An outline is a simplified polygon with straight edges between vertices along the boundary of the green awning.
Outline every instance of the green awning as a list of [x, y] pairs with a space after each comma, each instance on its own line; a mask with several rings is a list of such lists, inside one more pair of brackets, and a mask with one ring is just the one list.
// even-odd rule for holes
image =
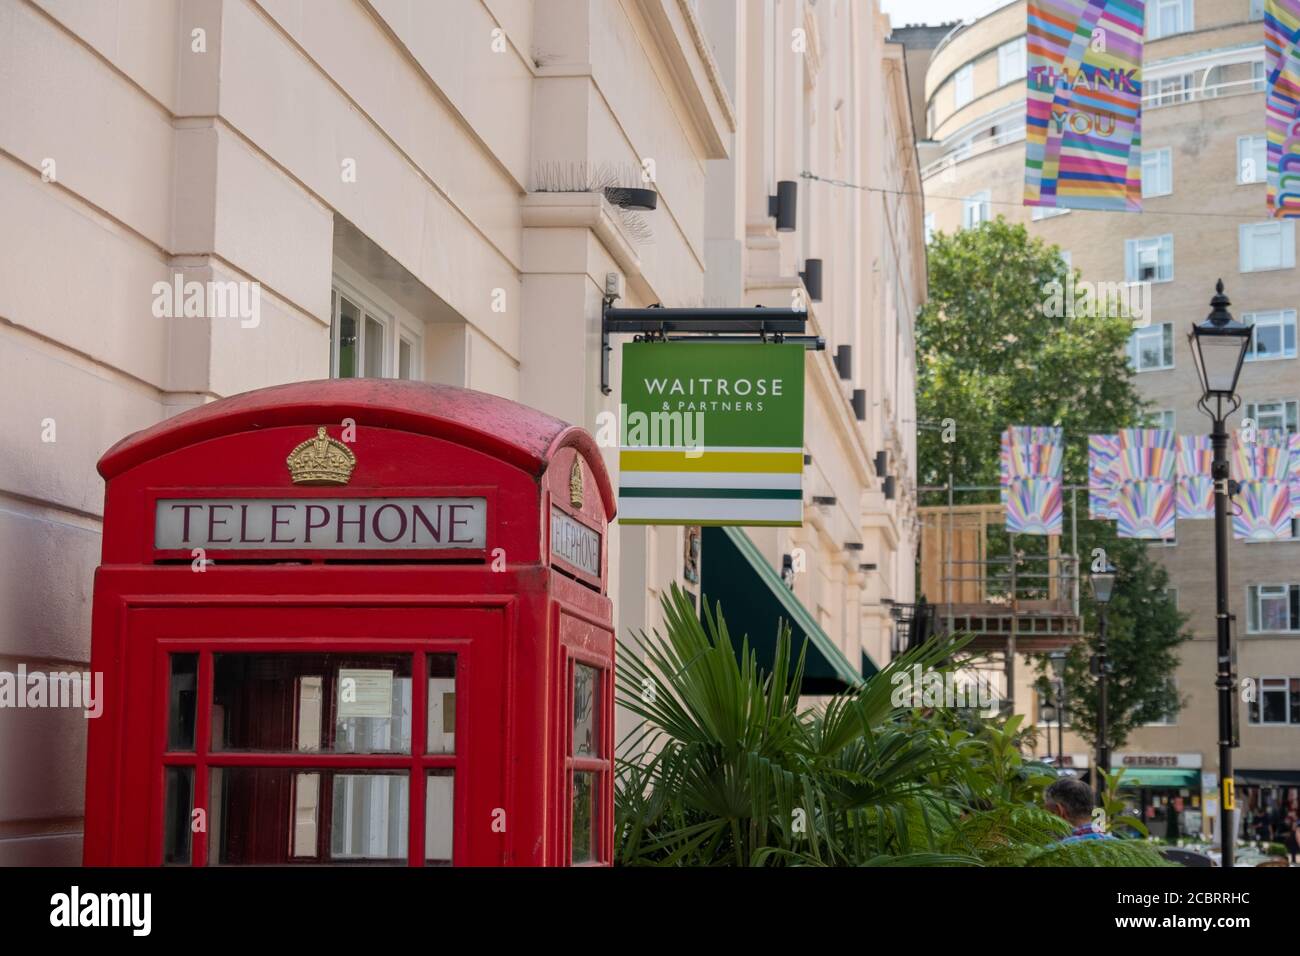
[[[761, 668], [771, 671], [780, 618], [789, 621], [792, 631], [792, 650], [795, 655], [808, 643], [801, 692], [811, 695], [836, 693], [859, 684], [863, 678], [820, 627], [811, 614], [784, 585], [778, 572], [770, 565], [741, 528], [728, 526], [702, 528], [701, 593], [711, 608], [720, 602], [724, 619], [738, 652], [746, 636]], [[877, 672], [874, 664], [864, 652], [861, 659], [866, 677]]]
[[1120, 781], [1120, 787], [1200, 788], [1200, 771], [1196, 769], [1154, 768], [1135, 768], [1126, 770]]
[[874, 676], [879, 669], [864, 650], [861, 654], [861, 677], [866, 678]]

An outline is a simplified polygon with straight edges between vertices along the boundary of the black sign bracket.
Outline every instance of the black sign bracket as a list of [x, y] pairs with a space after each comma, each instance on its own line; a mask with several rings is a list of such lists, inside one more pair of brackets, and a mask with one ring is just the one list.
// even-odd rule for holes
[[825, 350], [825, 338], [804, 335], [808, 316], [805, 310], [771, 309], [760, 306], [749, 308], [667, 308], [657, 305], [646, 308], [613, 308], [617, 296], [607, 295], [603, 298], [601, 325], [601, 390], [604, 395], [611, 394], [610, 375], [611, 334], [633, 334], [638, 341], [700, 341], [734, 343], [772, 342], [804, 345], [808, 350]]

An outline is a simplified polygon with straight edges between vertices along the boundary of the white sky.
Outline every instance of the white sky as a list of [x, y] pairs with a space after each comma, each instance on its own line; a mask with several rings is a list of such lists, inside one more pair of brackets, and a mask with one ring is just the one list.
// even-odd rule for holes
[[909, 24], [934, 24], [982, 16], [1006, 4], [1011, 0], [881, 0], [881, 6], [884, 12], [890, 15], [892, 26], [899, 27]]

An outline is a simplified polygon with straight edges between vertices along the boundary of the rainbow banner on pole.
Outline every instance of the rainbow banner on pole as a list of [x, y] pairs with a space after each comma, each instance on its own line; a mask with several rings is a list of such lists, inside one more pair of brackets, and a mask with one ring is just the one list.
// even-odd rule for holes
[[1300, 434], [1291, 434], [1288, 438], [1289, 460], [1288, 482], [1292, 507], [1292, 517], [1300, 519]]
[[1155, 539], [1171, 539], [1175, 536], [1176, 503], [1177, 443], [1173, 432], [1159, 429], [1134, 428], [1121, 430], [1118, 435], [1119, 451], [1115, 464], [1117, 483], [1115, 506], [1118, 536], [1122, 538]]
[[1267, 0], [1264, 19], [1265, 33], [1266, 118], [1268, 170], [1267, 195], [1269, 213], [1272, 218], [1300, 218], [1300, 48], [1300, 0]]
[[1115, 499], [1117, 480], [1115, 464], [1119, 454], [1119, 435], [1092, 434], [1088, 436], [1089, 466], [1089, 515], [1091, 519], [1106, 520], [1115, 518]]
[[1143, 33], [1145, 0], [1029, 0], [1027, 30], [1027, 88], [1025, 205], [1100, 210], [1141, 211], [1141, 118]]
[[1176, 518], [1181, 519], [1212, 519], [1215, 513], [1214, 488], [1212, 473], [1213, 452], [1211, 437], [1181, 435], [1176, 438], [1177, 456], [1176, 475], [1177, 479], [1176, 502]]
[[1243, 441], [1241, 431], [1235, 432], [1231, 463], [1233, 473], [1241, 485], [1235, 500], [1236, 509], [1233, 515], [1233, 530], [1235, 539], [1259, 541], [1291, 538], [1291, 521], [1293, 510], [1289, 480], [1292, 470], [1290, 436], [1283, 430], [1259, 429], [1250, 442]]
[[1014, 534], [1061, 535], [1063, 515], [1063, 468], [1064, 454], [1063, 431], [1060, 427], [1014, 426], [1003, 432], [1001, 443], [1001, 495], [1006, 514], [1006, 531]]

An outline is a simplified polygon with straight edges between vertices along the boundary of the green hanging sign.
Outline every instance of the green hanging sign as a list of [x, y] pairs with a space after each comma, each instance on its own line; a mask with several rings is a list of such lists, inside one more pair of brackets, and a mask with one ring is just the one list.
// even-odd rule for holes
[[623, 345], [620, 453], [619, 521], [629, 524], [743, 525], [801, 526], [802, 496], [805, 347], [801, 345], [677, 342], [630, 342]]

